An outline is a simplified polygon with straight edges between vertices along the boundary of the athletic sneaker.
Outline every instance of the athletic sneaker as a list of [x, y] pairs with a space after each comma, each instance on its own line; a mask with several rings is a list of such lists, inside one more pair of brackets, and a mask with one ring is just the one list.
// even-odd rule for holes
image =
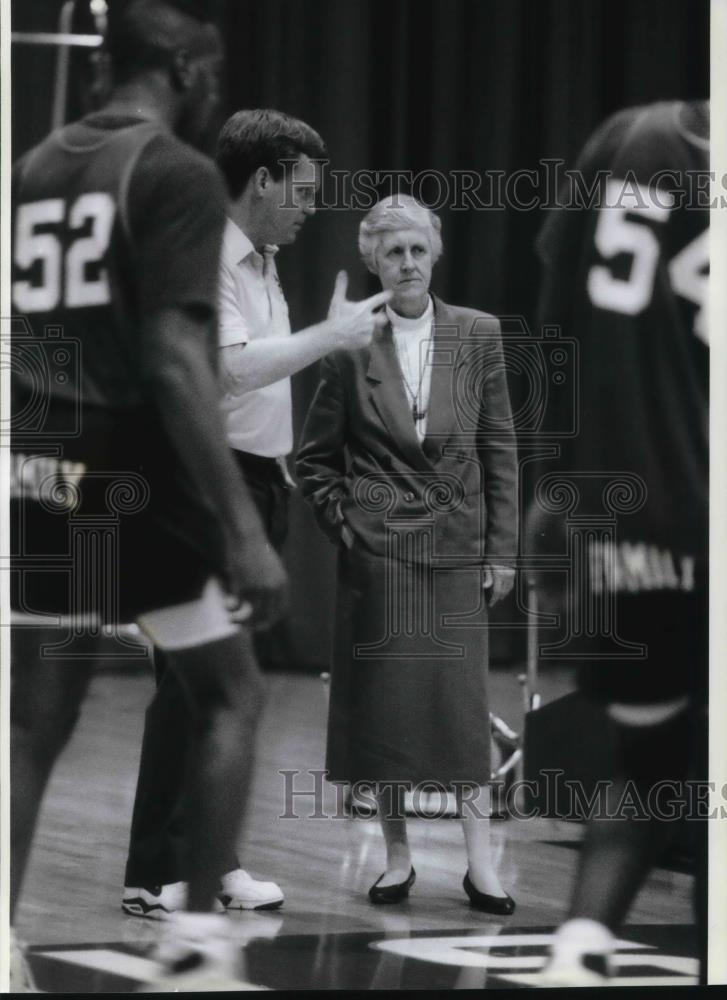
[[601, 924], [589, 919], [578, 918], [568, 921], [559, 928], [553, 939], [550, 956], [536, 986], [547, 988], [570, 987], [608, 986], [613, 972], [611, 958], [614, 947], [614, 939], [609, 930]]
[[240, 910], [270, 910], [279, 908], [284, 903], [284, 896], [279, 886], [273, 882], [256, 880], [247, 871], [240, 869], [236, 869], [223, 876], [221, 880], [222, 891], [218, 894], [218, 898], [225, 909]]
[[[223, 875], [221, 882], [221, 890], [215, 903], [218, 913], [225, 909], [240, 910], [265, 910], [276, 909], [282, 905], [284, 896], [279, 886], [272, 882], [258, 881], [240, 868]], [[125, 887], [122, 900], [122, 908], [126, 914], [160, 920], [167, 920], [171, 914], [184, 909], [186, 904], [187, 882], [178, 882], [148, 889], [139, 887]]]
[[13, 929], [11, 927], [10, 932], [9, 977], [9, 993], [34, 993], [41, 992], [36, 985], [28, 962], [22, 946], [16, 939]]
[[139, 988], [138, 992], [171, 993], [258, 990], [267, 988], [246, 982], [240, 975], [241, 953], [239, 943], [234, 940], [231, 924], [224, 915], [182, 912], [171, 914], [168, 919], [166, 932], [151, 958], [160, 964], [159, 974]]
[[186, 904], [187, 888], [186, 882], [179, 882], [150, 888], [136, 887], [124, 887], [122, 902], [122, 910], [129, 915], [138, 916], [158, 920], [168, 920], [172, 913], [184, 909]]

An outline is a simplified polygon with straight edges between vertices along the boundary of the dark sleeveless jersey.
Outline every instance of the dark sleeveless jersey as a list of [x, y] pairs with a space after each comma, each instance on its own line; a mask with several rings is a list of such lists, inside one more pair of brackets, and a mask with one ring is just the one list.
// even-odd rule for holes
[[[116, 550], [102, 577], [117, 589], [94, 588], [90, 594], [107, 621], [132, 620], [141, 610], [195, 599], [206, 579], [225, 570], [225, 540], [215, 510], [190, 476], [171, 439], [145, 368], [145, 319], [159, 309], [190, 306], [214, 316], [225, 203], [224, 185], [215, 165], [161, 127], [150, 122], [98, 113], [53, 133], [15, 166], [13, 173], [13, 261], [11, 541], [12, 548], [11, 601], [16, 610], [68, 613], [75, 607], [77, 582], [101, 571], [77, 566], [68, 549], [70, 531], [93, 534], [95, 522], [114, 525]], [[216, 326], [211, 322], [199, 335], [207, 337], [211, 365], [217, 362]]]
[[[65, 403], [121, 411], [142, 406], [146, 389], [140, 338], [144, 316], [161, 307], [193, 304], [215, 310], [218, 260], [224, 216], [225, 189], [214, 165], [156, 123], [98, 113], [54, 132], [16, 164], [13, 174], [13, 271], [14, 347], [20, 361], [13, 366], [12, 388], [15, 412], [27, 402], [28, 394], [41, 392], [51, 404], [50, 413]], [[209, 345], [211, 361], [217, 354], [212, 330]]]
[[[651, 554], [662, 552], [699, 557], [706, 552], [708, 485], [708, 357], [706, 316], [708, 271], [709, 141], [698, 131], [699, 107], [672, 102], [625, 110], [611, 117], [588, 141], [568, 188], [560, 195], [567, 203], [549, 217], [538, 241], [545, 268], [539, 323], [560, 326], [564, 335], [576, 339], [579, 346], [579, 401], [576, 436], [560, 441], [561, 457], [549, 470], [594, 473], [592, 480], [580, 479], [581, 491], [592, 490], [586, 513], [599, 514], [605, 477], [623, 472], [639, 476], [646, 492], [642, 508], [618, 517], [618, 538]], [[563, 414], [562, 427], [571, 427], [573, 414]]]

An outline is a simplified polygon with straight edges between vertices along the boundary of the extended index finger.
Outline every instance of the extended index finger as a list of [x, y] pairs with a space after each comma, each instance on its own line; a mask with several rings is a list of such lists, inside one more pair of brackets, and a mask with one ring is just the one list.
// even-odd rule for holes
[[393, 294], [391, 290], [387, 290], [378, 293], [365, 300], [362, 304], [369, 309], [376, 309], [388, 302], [391, 298]]
[[346, 270], [342, 270], [337, 273], [332, 297], [332, 301], [337, 302], [341, 302], [345, 300], [348, 283], [348, 276]]

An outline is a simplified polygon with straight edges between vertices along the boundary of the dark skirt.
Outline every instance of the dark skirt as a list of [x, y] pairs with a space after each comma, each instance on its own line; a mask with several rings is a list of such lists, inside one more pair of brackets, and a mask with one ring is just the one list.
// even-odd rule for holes
[[351, 782], [405, 782], [417, 785], [451, 786], [455, 782], [486, 784], [490, 779], [490, 731], [486, 684], [488, 660], [487, 610], [484, 599], [481, 568], [474, 566], [442, 570], [385, 560], [341, 548], [339, 555], [337, 600], [326, 762], [329, 780]]

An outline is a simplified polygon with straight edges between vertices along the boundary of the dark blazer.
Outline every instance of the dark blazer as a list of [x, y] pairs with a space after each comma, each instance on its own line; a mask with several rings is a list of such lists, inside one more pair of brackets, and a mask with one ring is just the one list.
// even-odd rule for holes
[[409, 531], [424, 540], [407, 550], [409, 558], [443, 557], [448, 562], [513, 562], [517, 546], [517, 457], [498, 319], [490, 315], [446, 304], [434, 297], [433, 369], [425, 440], [419, 443], [402, 379], [390, 325], [378, 331], [370, 347], [357, 352], [336, 351], [321, 362], [321, 379], [304, 425], [296, 466], [303, 492], [327, 536], [378, 556], [403, 554], [392, 542], [393, 534]]

